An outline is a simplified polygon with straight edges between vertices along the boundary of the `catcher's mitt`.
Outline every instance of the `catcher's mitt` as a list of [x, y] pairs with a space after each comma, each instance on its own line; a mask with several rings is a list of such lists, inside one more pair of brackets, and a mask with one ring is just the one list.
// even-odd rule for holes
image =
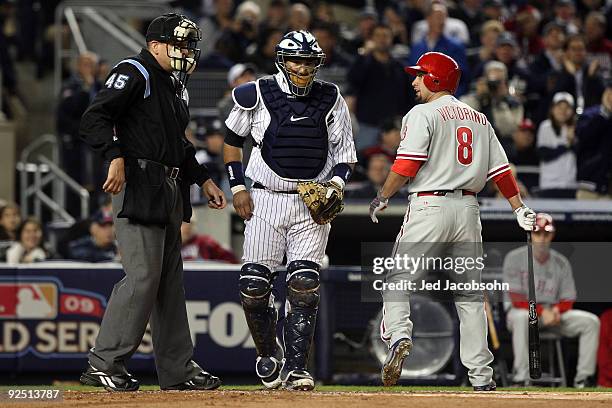
[[343, 198], [343, 192], [341, 188], [334, 183], [329, 181], [323, 184], [310, 181], [312, 182], [302, 182], [298, 183], [297, 190], [300, 196], [306, 205], [313, 219], [316, 223], [321, 225], [329, 223], [344, 209]]

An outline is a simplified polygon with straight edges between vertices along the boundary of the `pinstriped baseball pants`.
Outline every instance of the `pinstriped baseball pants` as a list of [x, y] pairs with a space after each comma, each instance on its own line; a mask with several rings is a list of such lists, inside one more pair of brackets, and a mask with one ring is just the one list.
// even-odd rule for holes
[[285, 254], [289, 263], [295, 260], [306, 260], [314, 262], [320, 265], [324, 256], [329, 234], [331, 228], [330, 224], [319, 225], [314, 222], [306, 206], [298, 194], [279, 193], [261, 189], [254, 189], [250, 191], [254, 204], [253, 217], [246, 222], [243, 261], [247, 263], [256, 263], [264, 265], [273, 271], [280, 266]]

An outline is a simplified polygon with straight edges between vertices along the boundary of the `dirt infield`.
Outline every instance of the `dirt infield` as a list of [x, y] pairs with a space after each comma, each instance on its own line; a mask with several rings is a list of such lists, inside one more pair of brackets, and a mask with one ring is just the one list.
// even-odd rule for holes
[[310, 393], [282, 391], [243, 391], [223, 390], [208, 392], [179, 392], [144, 391], [133, 393], [120, 393], [65, 391], [63, 401], [54, 403], [36, 402], [0, 403], [4, 407], [28, 408], [53, 407], [63, 408], [74, 407], [131, 407], [171, 407], [175, 408], [210, 407], [281, 408], [369, 408], [377, 407], [392, 408], [398, 407], [421, 408], [457, 407], [462, 408], [490, 408], [521, 407], [534, 408], [569, 407], [573, 408], [592, 407], [602, 408], [612, 406], [612, 393], [598, 392], [581, 393], [577, 392], [558, 393], [550, 392], [502, 391], [490, 393], [458, 392], [398, 392], [394, 393], [376, 392], [314, 392]]

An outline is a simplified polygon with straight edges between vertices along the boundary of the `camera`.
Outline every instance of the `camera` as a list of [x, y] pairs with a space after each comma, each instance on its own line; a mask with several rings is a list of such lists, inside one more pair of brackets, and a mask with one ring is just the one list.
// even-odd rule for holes
[[497, 92], [498, 89], [501, 82], [500, 80], [487, 80], [487, 85], [489, 92], [493, 93]]

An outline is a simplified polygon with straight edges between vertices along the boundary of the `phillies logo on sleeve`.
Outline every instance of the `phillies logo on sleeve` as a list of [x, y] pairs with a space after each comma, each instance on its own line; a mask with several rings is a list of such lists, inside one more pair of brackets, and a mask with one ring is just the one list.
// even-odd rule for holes
[[406, 125], [402, 127], [400, 134], [401, 140], [404, 140], [407, 135], [407, 125]]

